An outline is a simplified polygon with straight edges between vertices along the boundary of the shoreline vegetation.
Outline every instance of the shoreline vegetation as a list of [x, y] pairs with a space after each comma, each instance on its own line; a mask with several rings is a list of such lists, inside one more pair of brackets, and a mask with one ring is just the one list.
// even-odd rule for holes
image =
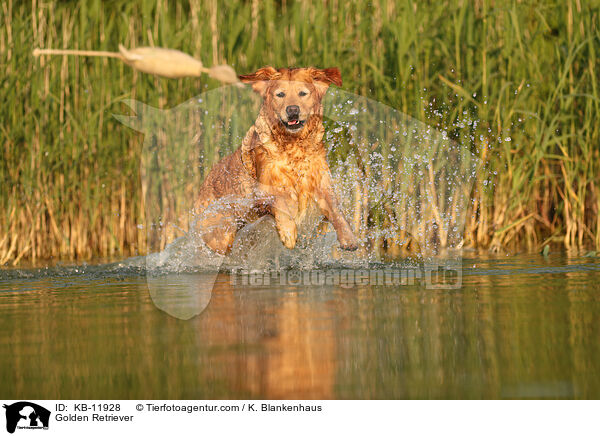
[[[170, 108], [220, 84], [210, 78], [162, 79], [137, 72], [112, 59], [31, 56], [35, 48], [47, 48], [115, 51], [120, 43], [127, 47], [154, 46], [178, 49], [209, 65], [230, 64], [241, 75], [265, 65], [340, 67], [345, 89], [389, 105], [469, 146], [484, 164], [478, 170], [464, 232], [464, 246], [500, 251], [516, 247], [534, 251], [552, 243], [569, 249], [600, 248], [600, 61], [600, 4], [578, 0], [517, 1], [460, 0], [433, 2], [401, 1], [315, 2], [239, 0], [213, 1], [122, 0], [77, 2], [0, 1], [1, 116], [0, 135], [0, 266], [51, 259], [81, 260], [93, 258], [145, 254], [147, 247], [140, 163], [144, 137], [117, 121], [111, 114], [129, 112], [120, 101], [131, 98], [159, 108]], [[207, 150], [215, 156], [224, 150]]]

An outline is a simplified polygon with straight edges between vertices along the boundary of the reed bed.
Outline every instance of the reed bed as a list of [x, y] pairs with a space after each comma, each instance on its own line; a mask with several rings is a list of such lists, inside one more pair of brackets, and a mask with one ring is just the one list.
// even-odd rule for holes
[[[111, 113], [129, 113], [123, 99], [135, 99], [158, 108], [171, 108], [219, 84], [210, 78], [162, 79], [136, 72], [112, 59], [33, 58], [34, 47], [115, 51], [120, 43], [127, 47], [153, 46], [175, 48], [202, 60], [205, 65], [231, 64], [241, 74], [267, 64], [278, 66], [338, 66], [342, 70], [344, 89], [380, 101], [438, 129], [469, 148], [482, 162], [473, 188], [463, 236], [464, 245], [496, 250], [514, 247], [537, 249], [552, 242], [570, 248], [600, 248], [600, 151], [599, 94], [600, 4], [581, 0], [516, 1], [450, 0], [435, 2], [398, 1], [316, 2], [274, 1], [152, 1], [22, 2], [0, 1], [1, 116], [0, 135], [0, 264], [14, 265], [24, 261], [76, 259], [130, 255], [147, 252], [145, 195], [141, 182], [140, 155], [144, 148], [144, 137], [116, 120]], [[380, 225], [366, 193], [356, 192], [356, 200], [364, 208], [355, 213], [357, 222]], [[203, 152], [215, 158], [227, 151], [207, 141]], [[177, 200], [164, 198], [166, 211]]]

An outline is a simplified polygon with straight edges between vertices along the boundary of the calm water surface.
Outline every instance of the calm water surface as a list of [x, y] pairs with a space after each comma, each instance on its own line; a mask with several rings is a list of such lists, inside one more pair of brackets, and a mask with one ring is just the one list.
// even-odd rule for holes
[[419, 286], [246, 286], [232, 284], [229, 274], [219, 275], [208, 308], [200, 315], [188, 321], [178, 320], [157, 309], [152, 303], [143, 273], [98, 267], [33, 270], [0, 270], [0, 398], [96, 399], [309, 398], [407, 399], [414, 398], [600, 398], [600, 259], [555, 255], [546, 258], [533, 254], [463, 261], [463, 287], [455, 290], [432, 290]]

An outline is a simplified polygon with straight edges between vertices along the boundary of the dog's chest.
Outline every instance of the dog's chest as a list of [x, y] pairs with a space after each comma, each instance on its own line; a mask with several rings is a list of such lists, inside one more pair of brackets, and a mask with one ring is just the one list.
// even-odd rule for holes
[[316, 156], [304, 153], [292, 152], [286, 155], [286, 159], [285, 170], [292, 189], [297, 193], [299, 197], [306, 195], [310, 196], [315, 190], [317, 186], [320, 172], [320, 159]]
[[266, 144], [258, 150], [257, 160], [259, 163], [258, 178], [264, 189], [289, 198], [295, 202], [296, 220], [301, 220], [307, 210], [314, 201], [324, 173], [329, 170], [325, 158], [325, 151], [321, 144], [311, 144], [305, 147], [299, 146], [288, 147], [283, 149], [272, 144]]

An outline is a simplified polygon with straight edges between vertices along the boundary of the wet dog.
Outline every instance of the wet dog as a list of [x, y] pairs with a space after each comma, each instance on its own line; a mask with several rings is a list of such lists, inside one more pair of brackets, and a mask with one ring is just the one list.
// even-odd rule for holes
[[310, 204], [316, 204], [322, 214], [334, 227], [341, 248], [354, 251], [358, 246], [357, 240], [342, 212], [332, 186], [331, 176], [322, 139], [324, 131], [322, 120], [322, 99], [331, 84], [342, 86], [341, 74], [337, 68], [303, 68], [277, 69], [264, 67], [252, 74], [239, 76], [242, 82], [249, 84], [263, 99], [259, 115], [237, 150], [214, 165], [201, 187], [194, 211], [200, 216], [199, 225], [203, 240], [213, 251], [223, 254], [228, 253], [234, 241], [236, 233], [242, 226], [268, 214], [273, 216], [279, 237], [284, 246], [290, 249], [295, 247], [298, 235], [297, 226], [303, 219]]

